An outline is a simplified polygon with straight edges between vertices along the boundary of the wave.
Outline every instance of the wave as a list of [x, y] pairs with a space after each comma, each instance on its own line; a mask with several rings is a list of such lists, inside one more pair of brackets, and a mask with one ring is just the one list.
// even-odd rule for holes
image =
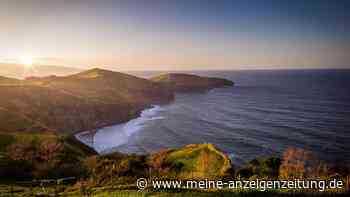
[[157, 105], [153, 105], [152, 107], [147, 109], [143, 110], [138, 118], [129, 121], [125, 123], [99, 129], [96, 133], [93, 138], [93, 148], [98, 152], [102, 154], [104, 153], [108, 153], [117, 147], [127, 143], [131, 136], [143, 129], [150, 121], [157, 120], [165, 119], [167, 117], [159, 116], [158, 115], [159, 112], [163, 111], [162, 107]]

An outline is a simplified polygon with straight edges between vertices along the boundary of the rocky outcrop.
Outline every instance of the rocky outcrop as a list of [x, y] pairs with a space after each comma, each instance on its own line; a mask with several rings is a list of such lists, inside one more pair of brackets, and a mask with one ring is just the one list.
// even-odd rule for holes
[[209, 77], [204, 77], [193, 75], [188, 74], [170, 73], [171, 74], [166, 74], [158, 76], [151, 78], [151, 80], [160, 83], [165, 84], [171, 88], [176, 92], [202, 92], [207, 91], [211, 89], [216, 88], [228, 86], [233, 86], [234, 84], [232, 81], [225, 79]]

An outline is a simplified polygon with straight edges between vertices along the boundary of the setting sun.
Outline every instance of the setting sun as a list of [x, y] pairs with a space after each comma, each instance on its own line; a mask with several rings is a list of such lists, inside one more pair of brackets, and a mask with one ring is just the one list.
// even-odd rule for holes
[[20, 60], [21, 64], [22, 64], [29, 67], [32, 66], [33, 62], [33, 57], [30, 55], [22, 55], [20, 58]]

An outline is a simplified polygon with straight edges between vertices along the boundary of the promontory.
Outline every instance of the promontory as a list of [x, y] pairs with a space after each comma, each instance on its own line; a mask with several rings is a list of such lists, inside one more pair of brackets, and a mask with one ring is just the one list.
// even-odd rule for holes
[[147, 79], [117, 72], [95, 68], [80, 73], [66, 76], [31, 77], [23, 80], [7, 78], [0, 78], [0, 90], [1, 94], [0, 101], [0, 130], [6, 132], [39, 131], [48, 131], [61, 132], [70, 134], [86, 130], [90, 130], [125, 122], [138, 116], [143, 109], [153, 104], [168, 103], [172, 101], [176, 92], [190, 92], [208, 90], [214, 88], [228, 86], [232, 86], [233, 82], [225, 79], [202, 77], [194, 75], [184, 74], [166, 74]]

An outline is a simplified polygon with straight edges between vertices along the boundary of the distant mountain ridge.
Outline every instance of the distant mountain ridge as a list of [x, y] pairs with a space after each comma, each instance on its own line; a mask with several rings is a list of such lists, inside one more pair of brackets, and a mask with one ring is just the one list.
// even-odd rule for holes
[[4, 77], [0, 76], [0, 84], [6, 84], [7, 85], [16, 84], [21, 80], [19, 80], [12, 78]]
[[53, 75], [62, 76], [69, 75], [83, 71], [81, 69], [77, 68], [63, 66], [49, 65], [36, 65], [35, 64], [33, 68], [27, 68], [23, 65], [18, 64], [14, 64], [0, 63], [0, 76], [5, 76], [5, 77], [21, 79], [32, 76], [40, 77], [45, 76]]

